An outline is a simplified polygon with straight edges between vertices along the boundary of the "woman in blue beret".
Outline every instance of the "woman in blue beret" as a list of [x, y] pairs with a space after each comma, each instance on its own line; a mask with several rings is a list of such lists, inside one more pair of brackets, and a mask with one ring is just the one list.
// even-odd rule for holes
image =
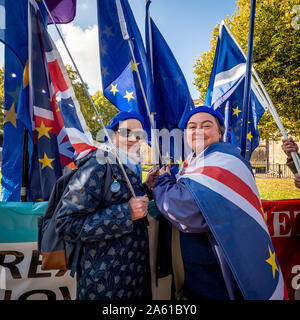
[[[173, 273], [172, 297], [176, 299], [215, 300], [242, 299], [267, 299], [271, 297], [282, 298], [282, 286], [283, 282], [278, 263], [276, 262], [278, 273], [274, 274], [275, 262], [272, 267], [268, 262], [269, 257], [274, 251], [263, 217], [259, 195], [250, 165], [240, 154], [240, 150], [235, 146], [221, 141], [224, 130], [224, 122], [221, 113], [207, 106], [202, 106], [193, 109], [186, 117], [184, 124], [188, 144], [193, 150], [185, 160], [175, 179], [171, 174], [168, 167], [163, 167], [154, 185], [153, 194], [158, 210], [162, 213], [163, 217], [160, 222], [159, 250], [164, 253], [158, 255], [160, 277], [165, 276], [169, 272]], [[165, 268], [169, 262], [170, 269]]]
[[81, 244], [81, 249], [76, 269], [77, 285], [77, 300], [125, 300], [132, 299], [136, 300], [151, 299], [151, 287], [148, 246], [147, 219], [148, 197], [155, 178], [158, 172], [152, 171], [143, 186], [141, 181], [142, 173], [137, 155], [139, 151], [141, 139], [144, 137], [143, 120], [137, 113], [120, 112], [111, 122], [107, 129], [114, 133], [111, 137], [114, 142], [120, 159], [124, 167], [135, 193], [136, 197], [132, 195], [119, 164], [111, 150], [109, 144], [90, 154], [76, 163], [78, 169], [69, 182], [58, 206], [56, 230], [63, 239], [68, 242]]

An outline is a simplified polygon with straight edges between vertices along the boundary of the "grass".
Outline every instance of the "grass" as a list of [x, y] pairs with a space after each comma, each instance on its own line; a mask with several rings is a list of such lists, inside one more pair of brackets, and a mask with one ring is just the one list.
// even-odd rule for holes
[[[256, 177], [256, 181], [261, 199], [264, 200], [270, 200], [293, 199], [300, 199], [300, 189], [296, 188], [294, 184], [294, 179], [268, 179]], [[152, 167], [150, 166], [144, 166], [142, 173], [142, 179], [144, 183], [148, 173], [147, 171]], [[1, 177], [1, 170], [0, 172], [0, 179]]]
[[[300, 199], [300, 189], [296, 188], [294, 184], [294, 179], [272, 179], [258, 178], [257, 176], [256, 181], [261, 199], [264, 200], [270, 200], [293, 199]], [[143, 183], [147, 176], [147, 171], [142, 171]]]
[[270, 179], [258, 178], [257, 176], [256, 181], [261, 199], [264, 200], [270, 200], [293, 199], [300, 199], [300, 189], [296, 188], [294, 184], [294, 180], [292, 179]]

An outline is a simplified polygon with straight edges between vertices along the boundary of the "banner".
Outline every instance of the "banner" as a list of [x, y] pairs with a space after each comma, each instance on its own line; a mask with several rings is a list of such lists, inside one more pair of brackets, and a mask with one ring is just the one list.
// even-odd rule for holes
[[[0, 300], [28, 300], [32, 299], [39, 300], [71, 300], [75, 299], [76, 293], [76, 279], [69, 276], [70, 271], [61, 271], [57, 270], [49, 271], [45, 271], [41, 270], [41, 258], [38, 253], [37, 248], [37, 221], [38, 217], [43, 215], [48, 202], [33, 203], [29, 202], [25, 203], [17, 202], [0, 202]], [[279, 263], [281, 268], [287, 289], [291, 300], [300, 300], [300, 243], [299, 239], [300, 231], [300, 200], [280, 200], [276, 201], [262, 201], [266, 220]]]
[[272, 241], [283, 275], [290, 299], [293, 300], [300, 300], [300, 220], [300, 200], [296, 199], [293, 200], [262, 201], [266, 221], [268, 226]]
[[70, 271], [61, 271], [57, 270], [49, 271], [45, 271], [41, 270], [41, 258], [37, 250], [37, 219], [44, 214], [48, 202], [33, 203], [31, 202], [0, 202], [0, 300], [71, 300], [75, 299], [76, 293], [76, 282], [75, 278], [70, 277]]

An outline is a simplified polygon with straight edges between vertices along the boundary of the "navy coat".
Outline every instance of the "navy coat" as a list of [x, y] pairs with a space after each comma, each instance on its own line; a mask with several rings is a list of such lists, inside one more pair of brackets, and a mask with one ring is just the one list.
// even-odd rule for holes
[[[93, 154], [89, 159], [81, 166], [71, 179], [59, 204], [56, 227], [57, 233], [67, 241], [74, 242], [80, 240], [83, 244], [77, 271], [77, 299], [84, 300], [111, 300], [144, 299], [151, 298], [151, 288], [147, 223], [145, 218], [133, 222], [128, 202], [132, 196], [119, 165], [111, 164], [112, 181], [117, 180], [120, 184], [120, 190], [114, 193], [109, 190], [103, 190], [104, 180], [107, 170], [107, 164], [100, 164]], [[145, 191], [139, 177], [124, 165], [126, 171], [137, 196], [145, 195]]]

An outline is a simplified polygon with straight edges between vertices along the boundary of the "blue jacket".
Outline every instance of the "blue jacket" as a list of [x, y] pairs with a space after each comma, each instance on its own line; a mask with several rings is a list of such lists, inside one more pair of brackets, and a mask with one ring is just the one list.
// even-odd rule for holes
[[[100, 164], [93, 153], [88, 160], [78, 170], [71, 179], [58, 206], [56, 229], [59, 235], [69, 242], [75, 242], [79, 240], [83, 243], [77, 270], [77, 299], [86, 300], [92, 300], [143, 299], [151, 297], [151, 291], [148, 244], [148, 237], [146, 219], [141, 219], [133, 222], [128, 202], [132, 196], [121, 170], [118, 164], [110, 164], [112, 177], [112, 181], [117, 180], [120, 184], [120, 190], [114, 193], [109, 190], [103, 190], [103, 183], [107, 170], [107, 164]], [[145, 190], [139, 178], [128, 168], [124, 165], [126, 171], [137, 196], [145, 195]]]

